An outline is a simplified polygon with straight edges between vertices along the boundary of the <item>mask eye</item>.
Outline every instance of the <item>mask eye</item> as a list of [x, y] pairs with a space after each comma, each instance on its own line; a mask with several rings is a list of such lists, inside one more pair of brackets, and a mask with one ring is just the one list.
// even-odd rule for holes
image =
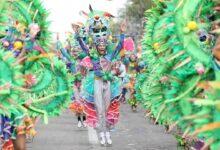
[[201, 42], [205, 42], [207, 38], [207, 36], [205, 35], [201, 35], [199, 38], [199, 39]]
[[100, 30], [103, 32], [107, 31], [107, 29], [108, 28], [104, 27]]
[[86, 41], [86, 37], [83, 37], [83, 41]]
[[93, 28], [93, 32], [95, 33], [99, 33], [101, 31], [99, 29]]

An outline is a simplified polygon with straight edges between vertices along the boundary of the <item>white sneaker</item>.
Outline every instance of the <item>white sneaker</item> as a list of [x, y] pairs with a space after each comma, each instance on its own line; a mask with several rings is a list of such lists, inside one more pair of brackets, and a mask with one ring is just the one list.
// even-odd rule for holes
[[112, 145], [112, 142], [110, 132], [106, 132], [106, 137], [107, 143], [108, 145]]
[[86, 128], [87, 126], [87, 125], [84, 121], [83, 123], [83, 127]]
[[78, 126], [77, 124], [78, 128], [80, 128], [82, 127], [82, 125], [81, 121], [78, 121]]
[[106, 141], [104, 132], [101, 132], [100, 135], [100, 143], [103, 147], [106, 143]]

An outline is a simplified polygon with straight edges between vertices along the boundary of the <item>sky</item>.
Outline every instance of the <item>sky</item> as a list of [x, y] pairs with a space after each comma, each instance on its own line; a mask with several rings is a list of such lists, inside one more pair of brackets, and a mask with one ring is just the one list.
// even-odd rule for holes
[[82, 10], [89, 12], [89, 4], [91, 4], [94, 10], [103, 10], [108, 12], [114, 15], [115, 16], [117, 16], [118, 9], [122, 8], [126, 2], [128, 0], [43, 0], [44, 6], [48, 9], [50, 13], [49, 20], [52, 21], [50, 28], [51, 31], [55, 33], [55, 32], [59, 32], [62, 40], [65, 36], [65, 32], [72, 31], [71, 28], [71, 23], [76, 22], [85, 22], [86, 18], [80, 15], [79, 12]]

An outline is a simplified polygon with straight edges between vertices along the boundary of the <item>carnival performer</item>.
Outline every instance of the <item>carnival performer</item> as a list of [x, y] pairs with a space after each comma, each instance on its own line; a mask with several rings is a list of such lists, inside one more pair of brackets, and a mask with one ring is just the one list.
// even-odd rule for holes
[[80, 48], [79, 43], [78, 45], [76, 41], [74, 41], [73, 35], [74, 34], [71, 33], [67, 34], [66, 44], [65, 49], [63, 46], [59, 38], [59, 34], [57, 34], [57, 48], [58, 52], [61, 52], [61, 59], [65, 62], [68, 69], [74, 79], [73, 84], [73, 89], [74, 93], [71, 99], [72, 99], [72, 101], [69, 107], [70, 110], [74, 113], [76, 117], [78, 122], [77, 126], [79, 127], [77, 128], [86, 127], [85, 121], [86, 119], [86, 117], [84, 113], [84, 109], [83, 102], [81, 96], [81, 83], [87, 72], [87, 68], [82, 60], [84, 58], [82, 49]]
[[[92, 44], [93, 49], [89, 49], [87, 45], [85, 45], [81, 37], [77, 35], [79, 31], [79, 26], [72, 26], [76, 34], [76, 38], [84, 52], [90, 57], [93, 67], [88, 74], [85, 79], [83, 83], [82, 94], [85, 101], [85, 112], [87, 116], [87, 120], [86, 123], [90, 126], [96, 128], [99, 134], [100, 138], [100, 144], [103, 145], [107, 144], [110, 145], [112, 144], [110, 133], [111, 127], [115, 125], [118, 121], [119, 115], [119, 103], [118, 98], [121, 92], [120, 87], [120, 80], [116, 76], [112, 74], [111, 70], [112, 64], [113, 59], [116, 59], [116, 57], [119, 53], [122, 48], [123, 48], [124, 34], [121, 33], [119, 43], [115, 49], [109, 50], [110, 43], [107, 39], [108, 35], [107, 31], [109, 30], [107, 25], [103, 23], [106, 21], [103, 17], [96, 14], [90, 6], [90, 11], [94, 16], [89, 27], [91, 31], [90, 31], [93, 36], [93, 46]], [[121, 27], [121, 32], [125, 32], [125, 26], [124, 23]]]
[[131, 106], [132, 111], [134, 111], [134, 113], [137, 109], [138, 104], [136, 99], [135, 96], [135, 87], [134, 89], [135, 84], [136, 76], [139, 70], [138, 65], [138, 60], [137, 55], [133, 52], [134, 53], [130, 54], [128, 58], [129, 58], [127, 66], [128, 73], [130, 81], [131, 82], [127, 83], [126, 87], [129, 92], [129, 98], [128, 102]]
[[121, 60], [116, 62], [115, 63], [113, 66], [113, 71], [115, 71], [114, 74], [115, 74], [121, 79], [122, 83], [122, 91], [120, 97], [120, 101], [124, 103], [126, 102], [126, 92], [127, 94], [126, 84], [128, 83], [126, 71], [126, 67], [122, 62]]
[[35, 134], [35, 130], [32, 130], [34, 126], [32, 122], [36, 118], [43, 116], [44, 122], [46, 125], [48, 122], [48, 117], [60, 115], [62, 109], [67, 107], [67, 106], [71, 100], [72, 91], [71, 84], [72, 79], [67, 72], [65, 64], [58, 59], [54, 54], [49, 52], [50, 34], [52, 33], [48, 31], [49, 23], [47, 20], [47, 11], [43, 6], [40, 0], [30, 1], [18, 1], [14, 2], [8, 1], [1, 2], [2, 19], [0, 19], [0, 25], [1, 31], [8, 28], [7, 32], [1, 32], [1, 40], [2, 46], [0, 46], [0, 108], [1, 106], [0, 113], [1, 117], [0, 126], [0, 137], [4, 150], [8, 148], [13, 148], [17, 150], [26, 150], [25, 140], [26, 141], [27, 134]]
[[73, 87], [74, 91], [74, 94], [72, 98], [73, 102], [71, 103], [70, 107], [69, 107], [72, 112], [74, 112], [77, 118], [78, 124], [77, 123], [78, 127], [78, 128], [85, 127], [86, 127], [86, 122], [85, 124], [86, 119], [86, 115], [84, 113], [84, 106], [83, 101], [81, 97], [81, 89], [82, 81], [85, 76], [87, 71], [85, 67], [81, 64], [79, 68], [81, 70], [74, 75], [74, 83]]
[[[22, 116], [18, 116], [14, 114], [13, 114], [9, 117], [1, 115], [1, 129], [3, 136], [3, 140], [7, 142], [2, 146], [6, 149], [9, 148], [13, 148], [17, 150], [24, 150], [26, 146], [25, 141], [26, 143], [26, 136], [31, 137], [35, 136], [36, 132], [34, 128], [33, 120], [27, 115], [29, 114], [23, 114]], [[4, 38], [1, 39], [2, 44], [5, 50], [8, 50], [13, 52], [15, 58], [16, 57], [20, 62], [21, 63], [24, 59], [25, 53], [32, 49], [33, 48], [35, 39], [40, 30], [39, 26], [36, 24], [30, 24], [28, 28], [29, 32], [25, 32], [23, 33], [21, 29], [20, 31], [22, 24], [21, 26], [18, 22], [9, 27], [7, 34]], [[25, 81], [25, 87], [27, 88], [33, 85], [34, 84], [36, 79], [31, 75], [24, 75]], [[27, 100], [23, 105], [25, 107], [30, 104]], [[26, 36], [20, 36], [19, 38], [19, 33], [21, 33]], [[11, 139], [13, 139], [13, 146], [11, 140]], [[21, 122], [23, 123], [18, 123]]]

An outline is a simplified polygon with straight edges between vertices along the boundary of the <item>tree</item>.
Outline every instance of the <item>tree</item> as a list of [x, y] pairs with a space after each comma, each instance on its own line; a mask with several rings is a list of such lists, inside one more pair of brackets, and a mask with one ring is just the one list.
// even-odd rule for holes
[[119, 18], [117, 24], [119, 24], [123, 22], [125, 20], [127, 24], [127, 33], [135, 38], [135, 40], [139, 40], [143, 34], [144, 24], [144, 12], [150, 8], [152, 7], [152, 1], [150, 0], [128, 0], [128, 1], [125, 6], [125, 7], [119, 10]]

